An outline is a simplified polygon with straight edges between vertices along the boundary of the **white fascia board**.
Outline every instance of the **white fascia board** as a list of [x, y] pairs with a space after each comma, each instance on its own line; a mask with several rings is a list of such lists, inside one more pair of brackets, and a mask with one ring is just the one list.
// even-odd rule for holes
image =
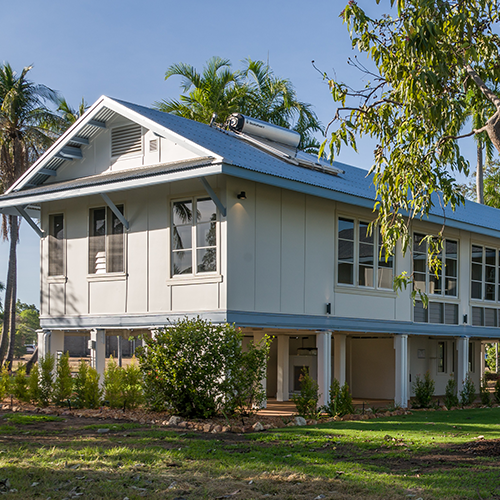
[[77, 131], [86, 126], [88, 122], [92, 120], [96, 112], [100, 110], [105, 99], [107, 99], [106, 96], [101, 96], [73, 125], [66, 130], [33, 165], [4, 193], [8, 194], [21, 188], [28, 182], [31, 177], [35, 174], [53, 157], [68, 143], [72, 136], [77, 135]]
[[46, 202], [94, 195], [97, 194], [128, 190], [181, 180], [185, 180], [205, 176], [216, 175], [222, 173], [222, 164], [217, 164], [185, 171], [173, 172], [168, 172], [161, 174], [143, 178], [137, 178], [114, 182], [107, 184], [102, 184], [66, 190], [22, 197], [12, 200], [2, 200], [0, 196], [0, 214], [4, 208], [29, 205]]

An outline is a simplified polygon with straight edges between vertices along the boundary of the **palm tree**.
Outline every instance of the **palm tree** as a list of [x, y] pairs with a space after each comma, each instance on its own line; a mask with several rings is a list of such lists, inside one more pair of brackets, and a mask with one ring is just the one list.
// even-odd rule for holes
[[[9, 188], [56, 138], [58, 130], [62, 128], [61, 118], [46, 107], [45, 103], [58, 103], [60, 99], [57, 93], [44, 85], [36, 84], [27, 79], [27, 74], [33, 66], [26, 67], [18, 75], [7, 62], [0, 67], [0, 183], [3, 191]], [[10, 239], [10, 247], [2, 335], [0, 342], [0, 365], [6, 360], [7, 367], [11, 367], [13, 356], [16, 316], [17, 258], [17, 248], [20, 220], [16, 215], [3, 216], [2, 230], [4, 239]]]
[[60, 114], [63, 121], [62, 125], [64, 130], [68, 128], [75, 123], [77, 119], [81, 117], [89, 107], [85, 101], [83, 97], [77, 109], [72, 108], [63, 96], [59, 101], [57, 111]]
[[210, 123], [215, 112], [220, 122], [224, 122], [231, 113], [238, 111], [241, 98], [246, 92], [245, 88], [241, 81], [239, 73], [231, 71], [231, 64], [229, 60], [213, 56], [207, 63], [200, 75], [193, 66], [183, 63], [175, 64], [166, 69], [165, 80], [175, 75], [183, 77], [181, 88], [183, 93], [178, 100], [163, 100], [153, 104], [156, 109], [204, 123]]

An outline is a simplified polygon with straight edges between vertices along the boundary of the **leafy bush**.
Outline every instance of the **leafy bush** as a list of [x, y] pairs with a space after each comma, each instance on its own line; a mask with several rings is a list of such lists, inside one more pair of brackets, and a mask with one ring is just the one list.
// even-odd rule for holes
[[416, 408], [426, 408], [430, 407], [432, 399], [435, 389], [435, 382], [431, 377], [429, 372], [427, 371], [423, 379], [422, 380], [418, 374], [416, 379], [412, 386], [415, 396], [415, 400], [412, 406]]
[[77, 374], [74, 380], [75, 405], [82, 408], [97, 408], [100, 404], [103, 392], [99, 385], [99, 375], [95, 369], [89, 366], [85, 361], [81, 361], [79, 367]]
[[42, 406], [47, 406], [51, 400], [53, 391], [53, 372], [55, 364], [55, 358], [51, 353], [47, 353], [45, 357], [41, 359], [39, 364], [40, 372], [40, 395], [38, 403]]
[[104, 374], [104, 397], [111, 408], [134, 408], [143, 402], [142, 375], [140, 369], [137, 364], [133, 363], [125, 368], [120, 368], [112, 357]]
[[350, 393], [349, 386], [345, 382], [341, 388], [339, 381], [334, 378], [329, 390], [330, 402], [326, 405], [325, 410], [330, 416], [345, 416], [343, 415], [354, 413], [354, 407], [352, 403], [352, 396]]
[[11, 391], [13, 396], [20, 401], [25, 402], [29, 402], [30, 398], [28, 384], [28, 379], [26, 375], [26, 370], [24, 366], [23, 367], [19, 367], [12, 381], [12, 386]]
[[10, 388], [11, 380], [7, 366], [6, 368], [5, 364], [0, 373], [0, 401], [4, 399], [10, 392]]
[[144, 402], [143, 385], [143, 377], [140, 368], [135, 362], [127, 366], [124, 371], [122, 392], [123, 396], [123, 405], [124, 409], [128, 408], [131, 409], [135, 408]]
[[482, 379], [481, 378], [480, 393], [481, 403], [484, 405], [491, 406], [491, 397], [490, 393], [488, 389], [488, 381], [487, 379], [484, 375]]
[[108, 403], [111, 408], [121, 408], [123, 405], [122, 387], [123, 383], [123, 369], [119, 367], [115, 360], [111, 356], [104, 374], [104, 398]]
[[73, 380], [69, 363], [69, 353], [64, 353], [58, 361], [56, 372], [56, 377], [54, 389], [53, 399], [55, 403], [60, 404], [67, 400], [71, 397], [73, 390]]
[[300, 393], [292, 395], [292, 400], [296, 406], [298, 414], [304, 417], [316, 418], [318, 414], [319, 387], [317, 382], [310, 376], [307, 368], [303, 367], [300, 377]]
[[192, 320], [184, 319], [158, 332], [154, 338], [144, 338], [145, 346], [137, 350], [144, 381], [145, 396], [149, 406], [156, 410], [170, 409], [181, 416], [206, 418], [220, 413], [231, 414], [241, 410], [246, 410], [248, 404], [259, 404], [265, 397], [261, 382], [264, 377], [269, 347], [269, 340], [266, 336], [258, 346], [251, 345], [246, 353], [242, 350], [242, 333], [234, 325], [224, 324], [216, 325], [198, 318]]
[[448, 381], [445, 390], [444, 402], [446, 407], [449, 409], [458, 406], [457, 385], [455, 380], [452, 376]]
[[500, 404], [500, 379], [497, 379], [495, 383], [493, 396], [495, 401], [495, 403]]
[[463, 406], [471, 405], [474, 401], [476, 396], [475, 386], [471, 379], [469, 374], [467, 374], [466, 378], [463, 385], [463, 389], [460, 392], [460, 404]]
[[41, 401], [40, 373], [39, 364], [35, 363], [32, 368], [29, 376], [28, 383], [28, 394], [29, 398], [32, 403], [37, 404]]

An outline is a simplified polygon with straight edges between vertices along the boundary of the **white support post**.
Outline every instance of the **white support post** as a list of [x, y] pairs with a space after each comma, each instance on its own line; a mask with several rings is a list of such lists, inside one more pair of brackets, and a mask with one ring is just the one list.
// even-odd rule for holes
[[397, 335], [394, 337], [395, 359], [395, 396], [394, 400], [395, 404], [403, 408], [407, 408], [408, 404], [409, 394], [408, 367], [408, 335]]
[[334, 338], [334, 378], [339, 381], [340, 386], [343, 386], [346, 382], [346, 334], [335, 334], [333, 338]]
[[38, 356], [38, 360], [39, 360], [45, 357], [47, 352], [50, 352], [50, 339], [51, 333], [49, 330], [45, 330], [39, 329], [41, 330], [37, 330], [37, 334]]
[[499, 342], [495, 343], [495, 373], [498, 373], [499, 364], [498, 361], [499, 352], [498, 351], [498, 343]]
[[91, 366], [96, 369], [100, 377], [100, 385], [102, 386], [104, 382], [105, 360], [105, 329], [94, 329], [90, 331], [90, 339], [89, 346], [91, 354]]
[[319, 399], [318, 404], [320, 407], [328, 404], [329, 400], [329, 392], [331, 381], [331, 332], [317, 332], [316, 336], [317, 358], [317, 373], [319, 393]]
[[121, 332], [118, 336], [117, 334], [117, 348], [118, 366], [121, 367], [122, 367], [122, 337]]
[[277, 401], [289, 401], [289, 337], [285, 335], [278, 335], [277, 338], [278, 343], [277, 364], [277, 395], [276, 397]]
[[[261, 383], [264, 393], [266, 397], [259, 408], [267, 408], [267, 376], [265, 376], [261, 381]], [[265, 335], [265, 332], [261, 331], [258, 331], [253, 333], [253, 340], [255, 345], [257, 345], [261, 342]]]
[[480, 380], [481, 382], [485, 374], [486, 362], [486, 345], [484, 342], [480, 342]]
[[456, 339], [457, 359], [457, 371], [456, 376], [457, 390], [457, 394], [460, 394], [460, 391], [462, 391], [466, 377], [468, 373], [469, 363], [468, 354], [469, 356], [469, 337], [461, 337]]

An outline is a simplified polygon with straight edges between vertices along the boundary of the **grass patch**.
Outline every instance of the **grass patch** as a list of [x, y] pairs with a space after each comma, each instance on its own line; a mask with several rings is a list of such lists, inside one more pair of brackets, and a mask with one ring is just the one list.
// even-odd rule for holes
[[18, 425], [23, 425], [36, 424], [42, 422], [58, 422], [66, 420], [62, 417], [47, 415], [27, 415], [19, 413], [5, 415], [4, 419], [9, 421], [10, 423]]
[[[18, 492], [13, 498], [30, 498], [35, 494], [56, 499], [68, 498], [82, 492], [84, 498], [134, 499], [142, 496], [153, 499], [194, 498], [199, 499], [223, 497], [239, 490], [235, 498], [261, 499], [273, 496], [282, 499], [312, 499], [324, 494], [324, 499], [388, 499], [421, 497], [426, 499], [493, 498], [497, 495], [500, 464], [500, 420], [500, 408], [440, 412], [415, 412], [411, 415], [383, 418], [379, 420], [335, 422], [309, 427], [293, 427], [263, 433], [243, 435], [184, 432], [133, 423], [86, 425], [84, 419], [72, 419], [69, 426], [48, 442], [45, 436], [16, 434], [15, 440], [0, 436], [0, 466], [3, 475]], [[109, 434], [74, 436], [78, 429], [111, 428]]]

